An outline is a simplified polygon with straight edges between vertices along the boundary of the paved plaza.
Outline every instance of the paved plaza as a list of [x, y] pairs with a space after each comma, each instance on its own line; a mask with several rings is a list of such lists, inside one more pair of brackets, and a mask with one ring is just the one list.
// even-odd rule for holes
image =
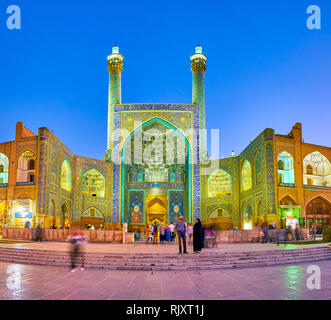
[[[127, 245], [112, 243], [108, 244], [100, 243], [88, 243], [84, 249], [87, 252], [126, 254], [178, 254], [178, 246], [176, 243], [164, 244], [158, 244], [154, 245], [152, 244], [138, 243]], [[251, 252], [271, 250], [283, 250], [298, 249], [318, 247], [325, 247], [326, 244], [297, 245], [295, 244], [282, 244], [278, 245], [271, 243], [264, 244], [258, 243], [223, 243], [214, 248], [206, 248], [202, 250], [205, 253], [246, 252]], [[68, 243], [58, 242], [24, 242], [11, 244], [0, 243], [0, 247], [11, 248], [33, 249], [37, 250], [60, 251], [66, 251], [70, 250], [70, 246]], [[192, 246], [188, 246], [188, 252], [192, 254]]]
[[210, 271], [169, 272], [119, 271], [90, 270], [71, 272], [66, 268], [10, 264], [0, 262], [0, 299], [5, 300], [136, 300], [196, 300], [205, 299], [210, 300], [247, 299], [251, 300], [278, 299], [284, 300], [297, 299], [326, 299], [331, 300], [331, 267], [330, 260], [312, 263], [321, 267], [321, 290], [309, 290], [306, 285], [308, 275], [307, 268], [311, 263], [288, 266], [265, 267], [250, 269], [224, 270]]

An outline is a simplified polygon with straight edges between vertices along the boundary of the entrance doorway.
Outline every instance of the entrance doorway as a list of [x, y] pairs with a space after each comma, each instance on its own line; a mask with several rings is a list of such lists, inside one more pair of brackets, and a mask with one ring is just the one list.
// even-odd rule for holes
[[157, 222], [157, 224], [163, 223], [165, 226], [167, 223], [168, 210], [167, 207], [167, 195], [146, 195], [146, 218], [145, 220], [147, 224], [154, 224], [154, 222]]
[[317, 227], [317, 234], [322, 234], [323, 228], [326, 225], [330, 225], [331, 209], [329, 203], [325, 200], [323, 198], [319, 197], [320, 198], [316, 198], [309, 203], [306, 208], [306, 215], [309, 229], [311, 230], [312, 224], [315, 223]]
[[65, 203], [63, 203], [61, 207], [61, 211], [60, 218], [61, 224], [60, 224], [62, 229], [67, 225], [70, 223], [69, 216], [69, 209], [67, 204]]

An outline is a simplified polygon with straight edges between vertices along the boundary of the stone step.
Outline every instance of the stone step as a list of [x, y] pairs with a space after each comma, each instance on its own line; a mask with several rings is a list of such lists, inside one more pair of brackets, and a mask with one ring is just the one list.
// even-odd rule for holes
[[[142, 260], [138, 260], [132, 259], [132, 260], [95, 258], [87, 255], [85, 259], [86, 264], [97, 265], [97, 264], [108, 265], [115, 265], [122, 264], [130, 266], [137, 265], [156, 265], [193, 265], [197, 264], [202, 265], [212, 265], [229, 264], [233, 263], [238, 264], [245, 264], [253, 262], [266, 263], [277, 261], [287, 261], [295, 259], [297, 260], [302, 259], [311, 259], [323, 258], [326, 260], [331, 258], [331, 252], [315, 252], [315, 253], [296, 255], [294, 254], [290, 256], [284, 256], [254, 257], [254, 256], [244, 259], [233, 256], [232, 258], [224, 259], [197, 259], [193, 260], [180, 257], [171, 261], [164, 259]], [[45, 255], [41, 256], [37, 255], [29, 255], [21, 254], [5, 255], [0, 253], [0, 260], [4, 261], [8, 259], [16, 260], [34, 263], [41, 262], [46, 264], [63, 263], [70, 263], [70, 255], [56, 256], [49, 256]]]
[[[238, 256], [252, 256], [250, 255], [259, 256], [259, 255], [264, 256], [278, 254], [283, 254], [283, 255], [296, 253], [311, 252], [326, 251], [331, 249], [326, 246], [324, 247], [311, 248], [299, 249], [292, 249], [286, 250], [282, 249], [274, 250], [256, 251], [244, 252], [206, 252], [202, 251], [198, 256], [215, 257], [222, 257], [233, 256], [234, 254]], [[129, 257], [133, 257], [136, 259], [142, 259], [150, 257], [161, 257], [172, 258], [176, 257], [176, 254], [172, 254], [144, 253], [138, 253], [134, 254], [128, 253], [107, 253], [88, 252], [89, 255], [93, 256], [114, 257], [118, 258]], [[9, 253], [20, 252], [44, 254], [61, 255], [66, 254], [70, 251], [62, 251], [40, 250], [34, 249], [14, 248], [10, 248], [0, 247], [0, 252], [11, 252]], [[192, 257], [197, 255], [191, 254], [185, 257]]]
[[[269, 250], [263, 251], [241, 252], [231, 252], [219, 253], [203, 252], [199, 254], [199, 257], [207, 257], [214, 258], [218, 257], [220, 259], [235, 255], [239, 257], [262, 256], [289, 255], [330, 250], [330, 248], [326, 247], [319, 247], [315, 248], [300, 249], [280, 250]], [[178, 258], [176, 254], [168, 255], [170, 254], [143, 254], [145, 253], [130, 254], [122, 253], [124, 254], [112, 253], [97, 253], [89, 252], [88, 255], [95, 257], [113, 258], [120, 259], [146, 259], [151, 258], [160, 257], [168, 259], [173, 259]], [[50, 255], [59, 256], [68, 255], [68, 251], [61, 251], [39, 250], [30, 249], [8, 248], [0, 247], [0, 252], [4, 253], [8, 252], [12, 254], [17, 253], [43, 254]], [[184, 257], [189, 259], [193, 259], [197, 256], [193, 254], [190, 254]]]
[[[318, 250], [320, 251], [312, 252], [313, 251], [298, 253], [290, 255], [277, 254], [279, 255], [257, 256], [253, 255], [242, 257], [244, 256], [237, 256], [234, 254], [225, 258], [213, 257], [214, 258], [197, 255], [194, 256], [194, 258], [188, 258], [189, 256], [175, 256], [170, 259], [165, 258], [161, 257], [153, 257], [146, 259], [125, 258], [122, 257], [119, 259], [113, 257], [97, 256], [93, 256], [89, 254], [85, 254], [85, 261], [102, 261], [103, 263], [110, 262], [143, 263], [169, 263], [173, 262], [188, 263], [214, 263], [218, 261], [228, 262], [235, 261], [241, 261], [244, 263], [253, 259], [254, 260], [266, 261], [285, 258], [284, 259], [295, 257], [305, 257], [321, 255], [331, 256], [331, 250], [326, 251], [322, 251]], [[69, 253], [65, 253], [61, 255], [45, 254], [41, 255], [36, 253], [22, 252], [5, 252], [7, 253], [0, 252], [0, 259], [6, 257], [10, 257], [24, 259], [34, 259], [49, 260], [53, 261], [58, 260], [69, 260], [70, 257]]]

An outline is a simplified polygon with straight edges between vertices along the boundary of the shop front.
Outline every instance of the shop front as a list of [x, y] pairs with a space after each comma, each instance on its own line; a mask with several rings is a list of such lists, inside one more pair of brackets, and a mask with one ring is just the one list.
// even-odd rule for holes
[[306, 214], [309, 230], [311, 230], [313, 223], [315, 223], [317, 227], [317, 234], [322, 234], [323, 228], [325, 226], [330, 224], [331, 209], [329, 203], [324, 199], [320, 197], [316, 198], [309, 203], [306, 208]]
[[278, 209], [280, 220], [280, 225], [281, 229], [284, 229], [288, 227], [295, 229], [296, 225], [297, 224], [298, 224], [302, 227], [306, 226], [305, 225], [304, 219], [301, 219], [301, 206], [297, 205], [280, 205], [279, 204]]
[[33, 201], [31, 200], [14, 200], [12, 203], [11, 213], [12, 217], [11, 222], [12, 227], [24, 228], [26, 225], [28, 221], [32, 227], [33, 223]]

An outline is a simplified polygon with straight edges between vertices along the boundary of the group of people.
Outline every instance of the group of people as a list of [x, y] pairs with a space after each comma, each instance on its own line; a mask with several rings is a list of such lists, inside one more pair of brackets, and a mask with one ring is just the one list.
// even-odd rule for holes
[[175, 231], [174, 233], [175, 228], [174, 224], [172, 224], [165, 226], [162, 222], [161, 224], [157, 224], [157, 222], [153, 222], [155, 223], [151, 225], [146, 225], [145, 230], [145, 235], [146, 243], [150, 243], [157, 244], [158, 242], [162, 243], [169, 242], [167, 243], [172, 242], [175, 240]]
[[[279, 235], [277, 229], [276, 223], [274, 221], [272, 224], [268, 225], [267, 221], [261, 227], [260, 236], [262, 239], [261, 243], [275, 242], [279, 243]], [[286, 235], [287, 239], [285, 240], [302, 240], [301, 234], [301, 230], [299, 224], [296, 224], [295, 228], [294, 228], [290, 225], [289, 224], [286, 228]], [[255, 228], [259, 228], [256, 223]]]
[[187, 254], [187, 234], [188, 236], [188, 245], [193, 245], [193, 249], [194, 253], [199, 253], [204, 246], [204, 229], [201, 223], [200, 219], [196, 219], [195, 224], [193, 225], [187, 226], [183, 219], [183, 216], [179, 216], [177, 221], [175, 225], [172, 223], [166, 226], [162, 223], [158, 225], [156, 221], [151, 225], [146, 225], [145, 230], [145, 235], [146, 243], [151, 243], [155, 244], [159, 243], [172, 242], [177, 238], [178, 243], [179, 247], [179, 254]]

